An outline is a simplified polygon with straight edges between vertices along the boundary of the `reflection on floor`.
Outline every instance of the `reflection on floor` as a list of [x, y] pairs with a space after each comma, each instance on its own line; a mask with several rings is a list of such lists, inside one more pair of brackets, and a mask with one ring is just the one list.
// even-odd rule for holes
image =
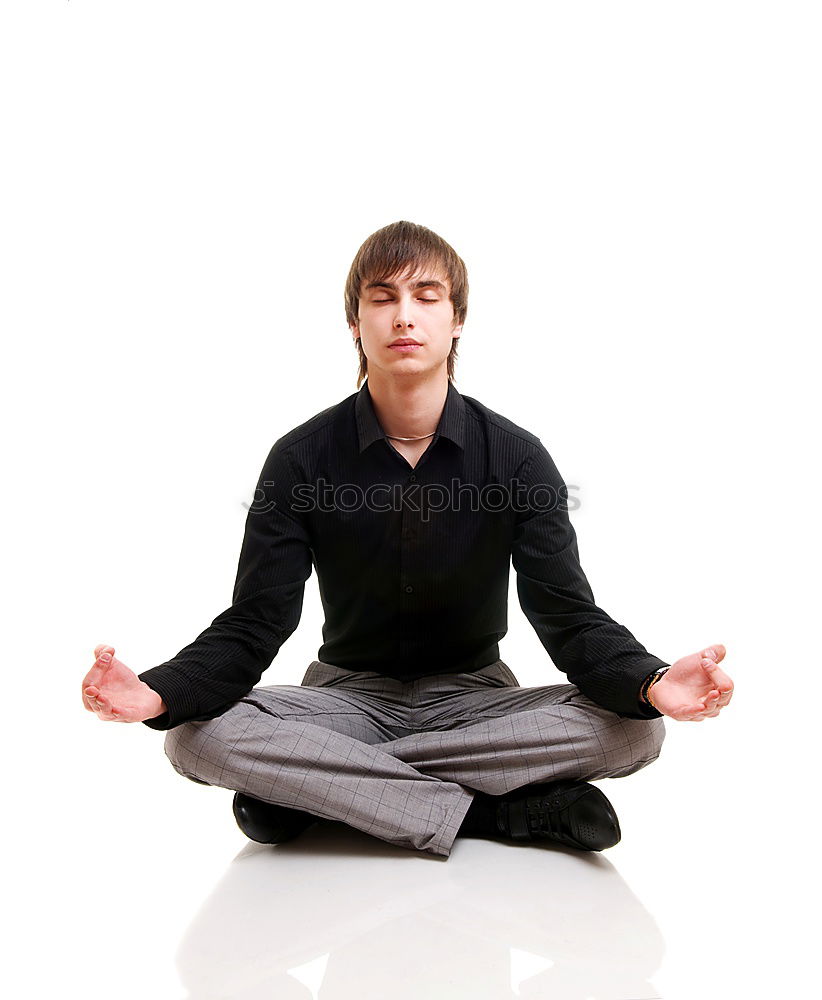
[[270, 847], [249, 842], [237, 856], [184, 933], [177, 956], [178, 972], [190, 1000], [227, 996], [240, 1000], [350, 1000], [354, 998], [442, 998], [446, 1000], [502, 1000], [507, 997], [608, 998], [652, 998], [661, 995], [651, 981], [665, 949], [658, 927], [605, 854], [579, 852], [559, 846], [458, 839], [448, 860], [387, 845], [339, 823], [317, 824], [292, 843]]

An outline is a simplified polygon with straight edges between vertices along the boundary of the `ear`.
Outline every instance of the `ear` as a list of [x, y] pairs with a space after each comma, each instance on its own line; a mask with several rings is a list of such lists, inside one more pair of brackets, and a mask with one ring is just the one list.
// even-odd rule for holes
[[459, 338], [461, 334], [462, 330], [462, 326], [460, 325], [456, 327], [452, 333], [452, 337], [457, 338]]
[[353, 339], [355, 340], [359, 339], [360, 334], [358, 324], [351, 324], [350, 327]]

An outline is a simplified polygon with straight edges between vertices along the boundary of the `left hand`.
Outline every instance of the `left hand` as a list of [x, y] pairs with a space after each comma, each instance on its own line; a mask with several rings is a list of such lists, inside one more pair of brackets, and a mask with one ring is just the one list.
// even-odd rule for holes
[[659, 681], [651, 687], [649, 696], [652, 703], [661, 713], [679, 721], [701, 721], [706, 718], [718, 716], [721, 709], [727, 705], [731, 699], [734, 687], [732, 680], [718, 665], [726, 655], [726, 648], [719, 643], [682, 658], [675, 662]]

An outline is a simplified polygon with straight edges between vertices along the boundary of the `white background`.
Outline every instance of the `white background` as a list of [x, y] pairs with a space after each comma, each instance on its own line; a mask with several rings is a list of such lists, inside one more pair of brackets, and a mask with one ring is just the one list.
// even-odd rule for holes
[[[808, 994], [813, 921], [801, 908], [817, 885], [818, 533], [818, 375], [820, 240], [820, 16], [813, 2], [364, 3], [68, 2], [6, 3], [0, 16], [1, 254], [3, 355], [6, 864], [21, 996], [81, 985], [86, 997], [241, 995], [180, 982], [174, 952], [203, 902], [246, 841], [231, 819], [229, 791], [205, 789], [176, 776], [162, 753], [163, 736], [144, 727], [101, 723], [82, 709], [79, 685], [101, 641], [138, 672], [172, 657], [230, 603], [248, 501], [273, 440], [356, 390], [357, 361], [342, 311], [344, 278], [360, 242], [382, 225], [405, 218], [438, 231], [467, 262], [471, 288], [456, 387], [539, 435], [582, 502], [574, 515], [582, 562], [599, 604], [668, 663], [713, 642], [725, 643], [735, 699], [717, 720], [669, 724], [662, 758], [628, 781], [603, 783], [622, 820], [623, 842], [606, 855], [658, 924], [666, 946], [650, 995]], [[510, 630], [500, 652], [524, 685], [562, 682], [517, 605], [512, 579]], [[298, 683], [320, 644], [321, 608], [312, 576], [300, 625], [261, 682]]]

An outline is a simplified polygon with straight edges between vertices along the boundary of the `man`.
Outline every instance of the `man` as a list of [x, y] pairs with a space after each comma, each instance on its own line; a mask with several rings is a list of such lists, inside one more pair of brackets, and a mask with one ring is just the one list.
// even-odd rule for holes
[[[662, 717], [694, 721], [716, 716], [731, 699], [734, 684], [718, 665], [726, 651], [719, 643], [666, 665], [598, 607], [579, 562], [564, 482], [539, 438], [455, 389], [453, 378], [457, 344], [467, 312], [466, 266], [450, 245], [425, 227], [399, 221], [369, 236], [354, 258], [346, 286], [346, 314], [360, 359], [358, 391], [275, 441], [264, 465], [246, 525], [232, 605], [174, 659], [136, 675], [103, 644], [82, 684], [84, 706], [105, 721], [136, 722], [168, 732], [164, 748], [176, 771], [192, 780], [235, 790], [234, 814], [243, 832], [256, 841], [279, 844], [320, 818], [341, 821], [391, 843], [448, 857], [457, 835], [558, 842], [581, 850], [600, 851], [620, 841], [619, 821], [607, 797], [589, 781], [630, 774], [658, 758], [665, 733]], [[509, 565], [516, 570], [519, 602], [549, 654], [571, 683], [523, 689], [499, 655], [498, 642], [506, 633]], [[300, 685], [254, 686], [300, 619], [304, 587], [315, 567], [325, 615], [322, 646]]]

